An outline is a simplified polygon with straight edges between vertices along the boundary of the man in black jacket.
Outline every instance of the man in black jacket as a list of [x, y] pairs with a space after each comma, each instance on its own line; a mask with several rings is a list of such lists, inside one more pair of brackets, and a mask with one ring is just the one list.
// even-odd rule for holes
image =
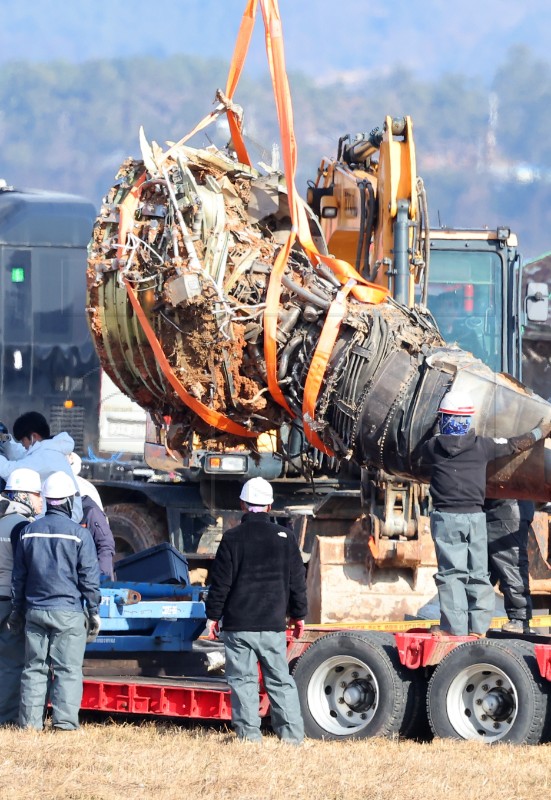
[[486, 521], [483, 509], [486, 481], [486, 465], [494, 459], [526, 450], [551, 432], [551, 423], [542, 423], [528, 433], [507, 439], [477, 436], [470, 425], [475, 410], [470, 400], [456, 391], [451, 391], [443, 398], [440, 408], [440, 434], [431, 438], [423, 447], [423, 460], [431, 466], [430, 492], [434, 509], [431, 515], [431, 533], [434, 541], [438, 567], [435, 578], [439, 596], [441, 616], [440, 632], [455, 635], [485, 635], [490, 623], [495, 605], [495, 594], [489, 578]]
[[297, 638], [301, 635], [307, 610], [305, 572], [299, 549], [292, 531], [270, 521], [269, 513], [273, 499], [272, 486], [262, 478], [253, 478], [244, 484], [240, 497], [242, 509], [245, 513], [240, 524], [224, 533], [211, 570], [211, 583], [206, 604], [209, 634], [213, 639], [223, 616], [223, 635], [226, 652], [226, 675], [231, 688], [232, 724], [239, 739], [261, 743], [259, 708], [258, 663], [261, 667], [264, 684], [271, 703], [271, 721], [275, 732], [282, 741], [298, 745], [303, 741], [304, 732], [297, 690], [289, 671], [286, 656], [286, 638], [287, 616]]

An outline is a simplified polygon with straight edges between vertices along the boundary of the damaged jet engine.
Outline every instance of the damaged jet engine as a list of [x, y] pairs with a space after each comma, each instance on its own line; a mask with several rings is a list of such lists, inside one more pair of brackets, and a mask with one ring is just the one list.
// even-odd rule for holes
[[[197, 434], [213, 448], [246, 442], [250, 448], [256, 435], [276, 429], [281, 457], [305, 472], [323, 468], [323, 459], [351, 460], [403, 478], [427, 479], [419, 460], [420, 445], [434, 429], [439, 401], [451, 386], [471, 393], [476, 404], [475, 426], [478, 434], [508, 436], [523, 433], [551, 414], [551, 406], [508, 377], [494, 374], [478, 360], [458, 348], [445, 345], [430, 314], [398, 304], [377, 287], [373, 302], [365, 302], [353, 283], [337, 275], [320, 260], [311, 259], [300, 244], [294, 243], [282, 273], [277, 307], [270, 306], [269, 285], [276, 260], [292, 231], [287, 192], [278, 174], [263, 175], [216, 149], [200, 150], [180, 145], [150, 161], [126, 160], [101, 209], [90, 244], [88, 278], [90, 327], [104, 368], [119, 388], [151, 413], [158, 426], [169, 426], [169, 447], [185, 455]], [[496, 465], [490, 480], [492, 494], [551, 500], [551, 475], [547, 443], [541, 442], [533, 450]], [[307, 209], [311, 237], [322, 255], [328, 252], [316, 217]], [[273, 365], [266, 332], [273, 324]], [[274, 368], [279, 398], [268, 375]]]

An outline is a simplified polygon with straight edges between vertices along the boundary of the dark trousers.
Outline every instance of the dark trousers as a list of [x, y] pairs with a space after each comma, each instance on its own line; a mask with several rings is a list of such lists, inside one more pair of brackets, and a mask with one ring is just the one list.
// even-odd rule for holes
[[498, 585], [504, 599], [504, 605], [507, 616], [512, 620], [530, 620], [532, 616], [532, 605], [529, 590], [529, 572], [527, 548], [529, 521], [512, 519], [487, 520], [488, 548], [490, 579], [493, 585]]

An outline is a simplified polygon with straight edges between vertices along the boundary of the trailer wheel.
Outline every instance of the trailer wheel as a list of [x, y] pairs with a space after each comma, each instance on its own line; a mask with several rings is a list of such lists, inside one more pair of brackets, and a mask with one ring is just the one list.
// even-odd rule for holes
[[406, 694], [406, 703], [402, 722], [399, 732], [402, 737], [424, 741], [429, 741], [433, 737], [428, 724], [428, 719], [426, 710], [427, 680], [422, 669], [408, 669], [401, 664], [397, 650], [395, 636], [391, 633], [372, 631], [368, 633], [359, 632], [359, 636], [365, 636], [379, 640], [401, 680]]
[[312, 644], [298, 660], [293, 672], [299, 694], [306, 735], [318, 739], [363, 738], [398, 734], [402, 727], [408, 704], [410, 686], [399, 663], [392, 636], [345, 631], [325, 635]]
[[520, 640], [482, 640], [475, 642], [468, 642], [455, 648], [436, 668], [428, 685], [427, 704], [430, 726], [436, 736], [448, 738], [475, 740], [491, 743], [499, 741], [520, 744], [535, 744], [541, 741], [546, 727], [549, 693], [548, 684], [540, 676], [534, 655], [534, 645]]
[[108, 519], [115, 541], [116, 550], [115, 561], [163, 542], [167, 540], [165, 529], [159, 519], [144, 506], [139, 504], [121, 503], [104, 507], [104, 511]]

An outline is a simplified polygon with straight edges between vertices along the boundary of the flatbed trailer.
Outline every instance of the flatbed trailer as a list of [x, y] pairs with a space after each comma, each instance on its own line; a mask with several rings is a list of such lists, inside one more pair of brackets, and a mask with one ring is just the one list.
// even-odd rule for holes
[[129, 678], [112, 676], [104, 677], [85, 678], [82, 705], [83, 710], [99, 712], [144, 715], [188, 719], [226, 721], [231, 719], [230, 688], [223, 679], [212, 677], [205, 681], [177, 677], [171, 678], [155, 678], [135, 676]]
[[[535, 744], [551, 738], [551, 636], [536, 633], [513, 635], [500, 630], [505, 618], [494, 618], [486, 638], [436, 634], [431, 620], [405, 620], [307, 625], [298, 640], [287, 630], [287, 660], [298, 689], [306, 735], [315, 739], [342, 739], [382, 736], [426, 737], [431, 735], [485, 741]], [[172, 547], [163, 545], [121, 562], [116, 582], [103, 582], [100, 609], [101, 633], [86, 649], [82, 709], [100, 713], [225, 722], [231, 719], [230, 687], [225, 680], [223, 642], [204, 638], [206, 588], [188, 584], [187, 568]], [[269, 718], [270, 708], [259, 668], [259, 715]], [[539, 630], [551, 629], [551, 616], [535, 616], [530, 623]], [[157, 583], [144, 582], [144, 575], [157, 575]]]
[[[439, 636], [427, 629], [428, 622], [413, 621], [400, 623], [377, 623], [356, 627], [307, 626], [303, 637], [296, 641], [288, 631], [288, 662], [298, 688], [307, 737], [336, 740], [382, 736], [425, 737], [429, 735], [494, 742], [534, 744], [551, 739], [551, 636], [538, 634], [512, 635], [491, 629], [486, 638]], [[100, 673], [107, 662], [123, 671], [128, 661], [99, 661], [93, 674], [85, 675], [82, 710], [106, 713], [222, 722], [231, 720], [230, 689], [223, 676], [209, 675], [205, 667], [200, 675], [117, 675]], [[260, 679], [259, 716], [269, 717], [269, 703]], [[201, 640], [198, 653], [202, 659], [209, 653], [208, 641]], [[372, 630], [386, 626], [407, 625], [411, 630]], [[540, 624], [549, 623], [548, 616], [533, 619]], [[220, 652], [220, 643], [213, 643], [214, 650]]]

